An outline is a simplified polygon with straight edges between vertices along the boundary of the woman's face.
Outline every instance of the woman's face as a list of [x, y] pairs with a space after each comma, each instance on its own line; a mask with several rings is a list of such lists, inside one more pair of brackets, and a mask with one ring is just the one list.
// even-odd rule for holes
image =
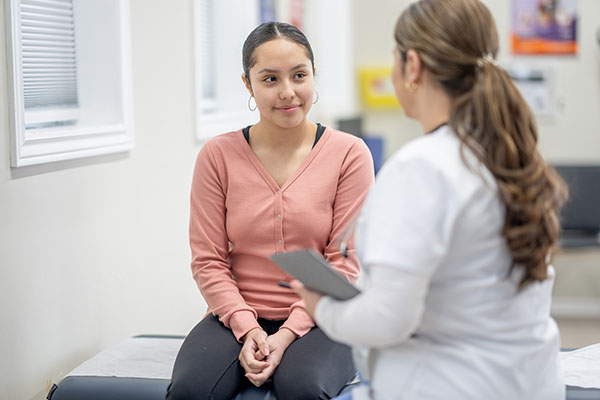
[[304, 47], [292, 41], [281, 38], [266, 42], [256, 48], [254, 52], [255, 63], [249, 71], [251, 87], [247, 87], [255, 98], [262, 121], [267, 121], [281, 128], [291, 128], [299, 126], [304, 121], [312, 105], [314, 85], [313, 67]]

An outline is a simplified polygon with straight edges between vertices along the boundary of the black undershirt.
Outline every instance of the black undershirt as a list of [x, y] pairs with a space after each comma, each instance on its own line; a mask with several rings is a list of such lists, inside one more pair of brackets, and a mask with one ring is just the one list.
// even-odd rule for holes
[[[317, 123], [317, 128], [315, 140], [312, 146], [313, 149], [316, 144], [317, 144], [318, 140], [319, 140], [326, 129], [326, 127], [321, 125], [320, 123]], [[246, 141], [249, 143], [249, 129], [250, 129], [252, 125], [243, 128], [243, 135]]]

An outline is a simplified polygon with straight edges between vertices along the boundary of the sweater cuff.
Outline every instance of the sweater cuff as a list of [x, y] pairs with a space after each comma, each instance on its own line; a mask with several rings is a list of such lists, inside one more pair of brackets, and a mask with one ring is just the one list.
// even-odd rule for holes
[[229, 325], [236, 339], [241, 343], [241, 338], [254, 328], [258, 328], [262, 329], [258, 323], [255, 315], [253, 312], [246, 310], [241, 310], [232, 314], [229, 320]]
[[280, 328], [280, 329], [284, 328], [288, 329], [294, 333], [299, 337], [303, 336], [311, 330], [315, 325], [315, 323], [308, 313], [302, 308], [298, 307], [293, 309], [288, 318]]

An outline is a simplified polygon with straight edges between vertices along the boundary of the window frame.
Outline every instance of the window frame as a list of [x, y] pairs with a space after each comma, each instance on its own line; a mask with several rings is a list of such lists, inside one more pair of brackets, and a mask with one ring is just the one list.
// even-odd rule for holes
[[[11, 154], [11, 167], [15, 168], [32, 165], [100, 155], [131, 150], [134, 145], [131, 66], [130, 13], [129, 0], [117, 0], [106, 4], [114, 7], [114, 12], [118, 17], [115, 23], [118, 30], [118, 46], [112, 45], [109, 51], [118, 58], [118, 71], [115, 72], [120, 80], [115, 101], [119, 103], [118, 117], [110, 118], [106, 120], [91, 120], [75, 124], [40, 128], [26, 128], [23, 85], [22, 46], [20, 24], [20, 0], [5, 0], [8, 80], [9, 92], [9, 115]], [[94, 3], [84, 3], [90, 0], [80, 0], [78, 6], [91, 7]], [[81, 83], [78, 75], [78, 86]]]

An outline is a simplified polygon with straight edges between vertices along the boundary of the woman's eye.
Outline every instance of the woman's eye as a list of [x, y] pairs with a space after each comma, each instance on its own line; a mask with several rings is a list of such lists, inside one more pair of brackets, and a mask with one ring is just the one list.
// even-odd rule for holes
[[270, 83], [275, 82], [276, 78], [274, 77], [267, 77], [262, 80], [265, 82]]
[[296, 73], [295, 76], [296, 79], [301, 79], [305, 77], [306, 75], [306, 73], [302, 72], [298, 72], [300, 73]]

